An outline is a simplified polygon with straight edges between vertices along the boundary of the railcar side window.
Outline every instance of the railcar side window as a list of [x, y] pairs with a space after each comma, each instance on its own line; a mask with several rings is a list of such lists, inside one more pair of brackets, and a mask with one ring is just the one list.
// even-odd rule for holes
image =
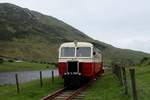
[[77, 48], [77, 52], [76, 56], [79, 57], [90, 57], [91, 55], [91, 48], [89, 47], [79, 47]]
[[61, 50], [61, 57], [74, 57], [75, 55], [75, 48], [73, 47], [62, 47]]

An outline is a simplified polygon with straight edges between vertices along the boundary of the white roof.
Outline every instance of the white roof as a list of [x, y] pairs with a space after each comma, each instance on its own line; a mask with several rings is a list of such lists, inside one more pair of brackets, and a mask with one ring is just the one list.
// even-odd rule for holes
[[[88, 42], [77, 42], [77, 47], [93, 47], [93, 44], [92, 44]], [[69, 42], [61, 44], [60, 48], [61, 47], [75, 47], [75, 43], [73, 42]]]

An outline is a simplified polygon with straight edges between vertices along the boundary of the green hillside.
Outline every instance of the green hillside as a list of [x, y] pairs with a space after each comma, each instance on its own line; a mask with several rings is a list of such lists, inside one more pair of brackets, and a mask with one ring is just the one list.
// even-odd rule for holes
[[28, 9], [24, 8], [11, 4], [5, 3], [1, 3], [0, 6], [0, 56], [3, 56], [17, 58], [28, 60], [46, 61], [51, 62], [56, 62], [57, 60], [58, 48], [61, 43], [71, 41], [77, 40], [80, 41], [87, 41], [92, 43], [98, 48], [103, 51], [104, 58], [105, 64], [109, 64], [113, 61], [123, 62], [138, 63], [143, 57], [147, 57], [150, 56], [150, 55], [142, 52], [133, 51], [131, 50], [127, 50], [116, 48], [110, 45], [93, 39], [88, 36], [82, 32], [63, 22], [57, 19], [50, 16], [44, 15], [38, 12], [32, 11]]

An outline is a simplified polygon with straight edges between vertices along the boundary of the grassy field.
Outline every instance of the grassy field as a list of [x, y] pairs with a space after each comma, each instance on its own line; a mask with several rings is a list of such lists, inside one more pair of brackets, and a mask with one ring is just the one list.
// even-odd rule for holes
[[[90, 87], [85, 93], [84, 92], [85, 96], [84, 100], [132, 100], [131, 90], [131, 86], [129, 72], [127, 68], [128, 76], [127, 75], [128, 84], [129, 95], [124, 95], [124, 88], [120, 83], [115, 75], [111, 73], [111, 69], [110, 71], [106, 71], [104, 75], [93, 84], [95, 85], [90, 86]], [[21, 100], [19, 99], [28, 100], [37, 100], [39, 99], [48, 93], [54, 91], [63, 86], [63, 81], [59, 78], [58, 77], [53, 85], [50, 83], [50, 79], [45, 79], [44, 82], [44, 87], [40, 89], [40, 85], [39, 81], [33, 81], [28, 83], [22, 84], [21, 85], [21, 93], [19, 94], [16, 93], [16, 87], [13, 85], [0, 86], [0, 100], [4, 100], [2, 99], [9, 100]], [[150, 96], [150, 66], [141, 66], [137, 67], [136, 68], [136, 73], [137, 91], [139, 100], [149, 100]]]
[[140, 67], [138, 67], [136, 71], [136, 74], [137, 78], [136, 76], [137, 80], [137, 88], [138, 92], [139, 100], [150, 100], [150, 66], [143, 66], [145, 67], [142, 66]]
[[111, 75], [113, 74], [109, 71], [104, 73], [106, 74], [105, 75], [101, 77], [101, 78], [97, 80], [95, 84], [90, 87], [85, 93], [85, 97], [84, 100], [128, 100], [129, 98], [128, 96], [124, 96], [123, 91], [123, 89], [121, 85], [114, 75]]
[[[104, 76], [103, 76], [93, 85], [85, 92], [85, 96], [86, 95], [84, 99], [87, 100], [132, 100], [131, 89], [131, 83], [128, 68], [127, 71], [128, 77], [127, 75], [128, 83], [128, 87], [129, 95], [124, 95], [124, 88], [117, 79], [111, 72], [106, 72]], [[139, 67], [136, 67], [136, 75], [137, 91], [139, 100], [149, 100], [150, 96], [150, 66], [143, 66]]]
[[54, 84], [51, 83], [51, 79], [44, 79], [43, 83], [43, 87], [41, 89], [40, 85], [39, 80], [34, 81], [27, 83], [21, 84], [20, 86], [21, 90], [20, 94], [17, 94], [16, 90], [16, 86], [14, 85], [12, 85], [0, 86], [0, 100], [40, 100], [42, 97], [47, 95], [52, 92], [57, 90], [58, 89], [63, 87], [63, 80], [59, 78], [55, 78]]
[[46, 64], [35, 63], [31, 62], [33, 63], [29, 62], [24, 62], [26, 61], [22, 62], [7, 62], [5, 61], [4, 63], [0, 64], [0, 72], [2, 72], [6, 71], [4, 72], [9, 71], [16, 71], [31, 70], [41, 70], [52, 69], [56, 67], [54, 65]]

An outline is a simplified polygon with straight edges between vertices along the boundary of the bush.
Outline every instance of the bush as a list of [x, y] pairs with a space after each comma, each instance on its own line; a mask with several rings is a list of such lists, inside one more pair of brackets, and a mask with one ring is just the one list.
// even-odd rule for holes
[[0, 58], [0, 63], [1, 65], [4, 61], [3, 58]]
[[42, 60], [40, 63], [43, 64]]
[[148, 57], [144, 57], [140, 62], [142, 64], [149, 59]]
[[150, 62], [147, 64], [150, 65]]
[[14, 60], [10, 59], [9, 58], [8, 62], [14, 62]]

